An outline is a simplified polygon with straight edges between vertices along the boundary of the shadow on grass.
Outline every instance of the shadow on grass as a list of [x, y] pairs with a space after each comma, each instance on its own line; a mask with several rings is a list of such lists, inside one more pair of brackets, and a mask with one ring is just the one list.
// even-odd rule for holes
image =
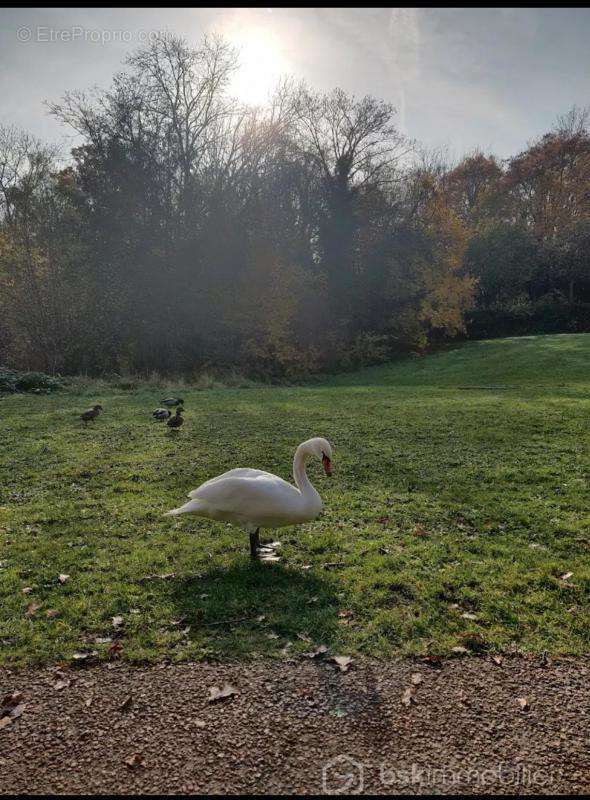
[[337, 635], [337, 599], [328, 578], [278, 564], [264, 564], [257, 562], [245, 562], [225, 569], [217, 568], [198, 576], [180, 577], [168, 586], [179, 616], [191, 625], [191, 635], [202, 639], [226, 655], [246, 655], [266, 649], [283, 647], [287, 641], [303, 643], [297, 634], [309, 637], [312, 642], [330, 645]]

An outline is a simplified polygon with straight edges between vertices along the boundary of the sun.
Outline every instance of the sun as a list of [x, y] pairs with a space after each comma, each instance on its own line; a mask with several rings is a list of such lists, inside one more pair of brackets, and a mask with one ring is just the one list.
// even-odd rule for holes
[[281, 45], [277, 37], [271, 32], [258, 28], [252, 27], [237, 31], [229, 36], [231, 42], [237, 49], [239, 66], [229, 89], [243, 102], [253, 105], [260, 105], [265, 103], [281, 78], [289, 72], [289, 64], [283, 53]]

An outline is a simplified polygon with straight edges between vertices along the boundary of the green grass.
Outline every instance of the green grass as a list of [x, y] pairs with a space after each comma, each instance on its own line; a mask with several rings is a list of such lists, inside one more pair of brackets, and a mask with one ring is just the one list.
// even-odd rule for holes
[[[187, 411], [185, 427], [175, 435], [149, 417], [160, 396], [157, 390], [3, 397], [0, 404], [0, 663], [11, 665], [68, 660], [75, 652], [96, 651], [105, 658], [108, 644], [95, 644], [96, 637], [118, 637], [128, 659], [236, 658], [278, 654], [288, 641], [293, 655], [326, 643], [335, 652], [386, 655], [450, 654], [455, 648], [586, 654], [589, 650], [590, 528], [589, 492], [590, 334], [498, 340], [451, 347], [438, 354], [334, 378], [314, 387], [182, 390]], [[234, 466], [255, 466], [289, 477], [294, 446], [311, 435], [325, 435], [335, 446], [335, 475], [329, 481], [314, 464], [309, 472], [324, 499], [325, 513], [316, 523], [279, 531], [284, 561], [275, 565], [250, 564], [246, 534], [228, 526], [192, 517], [162, 518], [162, 512], [181, 503], [187, 492], [205, 479]], [[86, 429], [76, 416], [94, 400], [106, 408], [97, 422]], [[124, 619], [118, 634], [111, 625], [113, 615]], [[41, 606], [31, 617], [25, 611], [33, 601]], [[57, 579], [61, 572], [71, 576], [63, 586]], [[147, 578], [171, 572], [173, 579]]]

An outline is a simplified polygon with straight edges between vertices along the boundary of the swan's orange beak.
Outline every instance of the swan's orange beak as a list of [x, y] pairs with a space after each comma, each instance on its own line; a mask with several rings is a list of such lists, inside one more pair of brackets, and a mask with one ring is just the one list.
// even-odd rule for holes
[[324, 454], [323, 453], [322, 461], [325, 472], [327, 476], [331, 476], [332, 474], [332, 467], [331, 462], [328, 456]]

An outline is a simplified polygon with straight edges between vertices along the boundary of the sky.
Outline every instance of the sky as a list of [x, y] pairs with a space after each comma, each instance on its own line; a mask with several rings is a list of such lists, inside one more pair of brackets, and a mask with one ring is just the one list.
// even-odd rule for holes
[[196, 46], [205, 33], [225, 35], [240, 51], [242, 64], [231, 89], [242, 100], [261, 103], [280, 76], [292, 75], [323, 91], [339, 87], [360, 97], [368, 93], [392, 103], [397, 110], [397, 123], [402, 132], [430, 148], [441, 149], [455, 159], [477, 148], [504, 158], [522, 151], [530, 140], [552, 128], [555, 118], [575, 105], [590, 106], [590, 10], [582, 8], [455, 9], [451, 8], [262, 8], [30, 9], [0, 9], [0, 124], [22, 127], [44, 140], [57, 143], [67, 150], [75, 141], [67, 130], [47, 113], [44, 101], [57, 101], [66, 90], [108, 87], [114, 73], [122, 69], [125, 56], [159, 32], [178, 33]]

